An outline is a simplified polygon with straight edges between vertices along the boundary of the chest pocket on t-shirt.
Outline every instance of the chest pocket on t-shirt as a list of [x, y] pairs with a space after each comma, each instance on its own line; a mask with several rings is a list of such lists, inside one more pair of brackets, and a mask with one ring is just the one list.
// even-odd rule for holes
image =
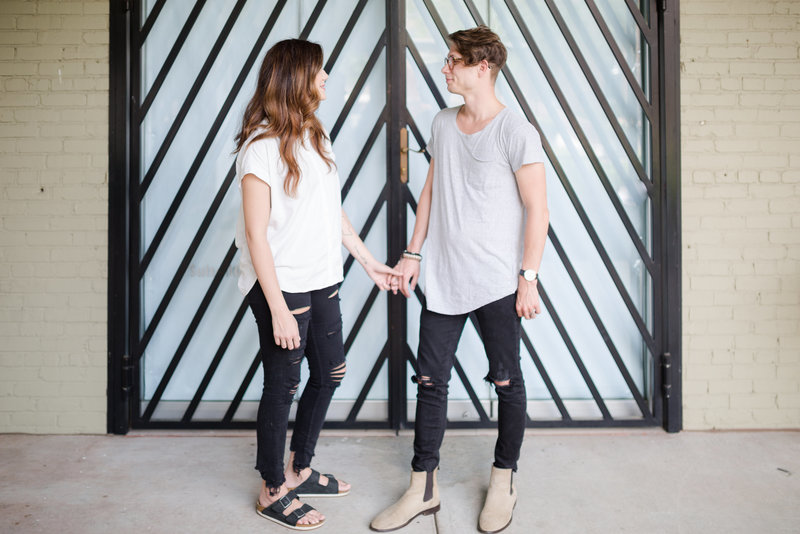
[[487, 192], [492, 189], [504, 167], [504, 162], [496, 144], [491, 137], [481, 133], [463, 142], [468, 155], [461, 163], [466, 166], [467, 184], [476, 191]]

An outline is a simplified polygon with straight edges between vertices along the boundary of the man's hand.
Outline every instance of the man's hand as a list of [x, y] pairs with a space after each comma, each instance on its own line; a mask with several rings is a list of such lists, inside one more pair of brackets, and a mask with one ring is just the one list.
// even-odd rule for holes
[[529, 282], [520, 276], [519, 278], [516, 305], [516, 311], [519, 317], [527, 319], [532, 319], [541, 313], [541, 308], [538, 291], [538, 281]]
[[401, 276], [393, 277], [391, 281], [391, 288], [394, 294], [397, 294], [398, 289], [407, 298], [411, 296], [416, 286], [420, 271], [420, 261], [406, 258], [401, 258], [395, 267], [395, 270], [400, 272]]

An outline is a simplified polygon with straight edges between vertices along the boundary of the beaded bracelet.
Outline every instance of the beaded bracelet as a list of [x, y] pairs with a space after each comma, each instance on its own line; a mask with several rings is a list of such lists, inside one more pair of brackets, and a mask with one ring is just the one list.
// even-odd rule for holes
[[422, 255], [417, 253], [411, 252], [407, 250], [403, 250], [402, 257], [405, 258], [418, 261], [421, 261], [422, 257]]

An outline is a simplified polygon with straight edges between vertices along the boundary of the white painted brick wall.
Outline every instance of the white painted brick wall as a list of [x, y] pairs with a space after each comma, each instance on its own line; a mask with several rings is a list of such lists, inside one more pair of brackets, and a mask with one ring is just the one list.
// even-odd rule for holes
[[[799, 2], [755, 0], [681, 0], [684, 330], [684, 414], [686, 429], [800, 427], [800, 152], [800, 62], [798, 58]], [[105, 432], [106, 375], [108, 1], [0, 1], [0, 317], [0, 432]]]
[[0, 432], [61, 433], [104, 433], [106, 429], [106, 354], [108, 75], [108, 1], [22, 1], [0, 0], [0, 167], [2, 174], [0, 205]]
[[800, 193], [800, 1], [753, 0], [681, 0], [682, 201], [684, 361], [684, 427], [688, 429], [727, 428], [800, 428]]

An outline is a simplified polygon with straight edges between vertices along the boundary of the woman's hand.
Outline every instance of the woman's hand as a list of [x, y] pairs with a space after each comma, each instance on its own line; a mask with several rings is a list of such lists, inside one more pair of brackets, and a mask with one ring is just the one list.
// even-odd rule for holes
[[272, 324], [275, 344], [285, 349], [292, 350], [300, 347], [300, 339], [298, 325], [294, 315], [287, 309], [277, 313], [272, 313]]
[[371, 262], [365, 266], [365, 270], [369, 276], [380, 290], [389, 290], [392, 286], [392, 280], [403, 275], [402, 273], [383, 264], [376, 262]]

